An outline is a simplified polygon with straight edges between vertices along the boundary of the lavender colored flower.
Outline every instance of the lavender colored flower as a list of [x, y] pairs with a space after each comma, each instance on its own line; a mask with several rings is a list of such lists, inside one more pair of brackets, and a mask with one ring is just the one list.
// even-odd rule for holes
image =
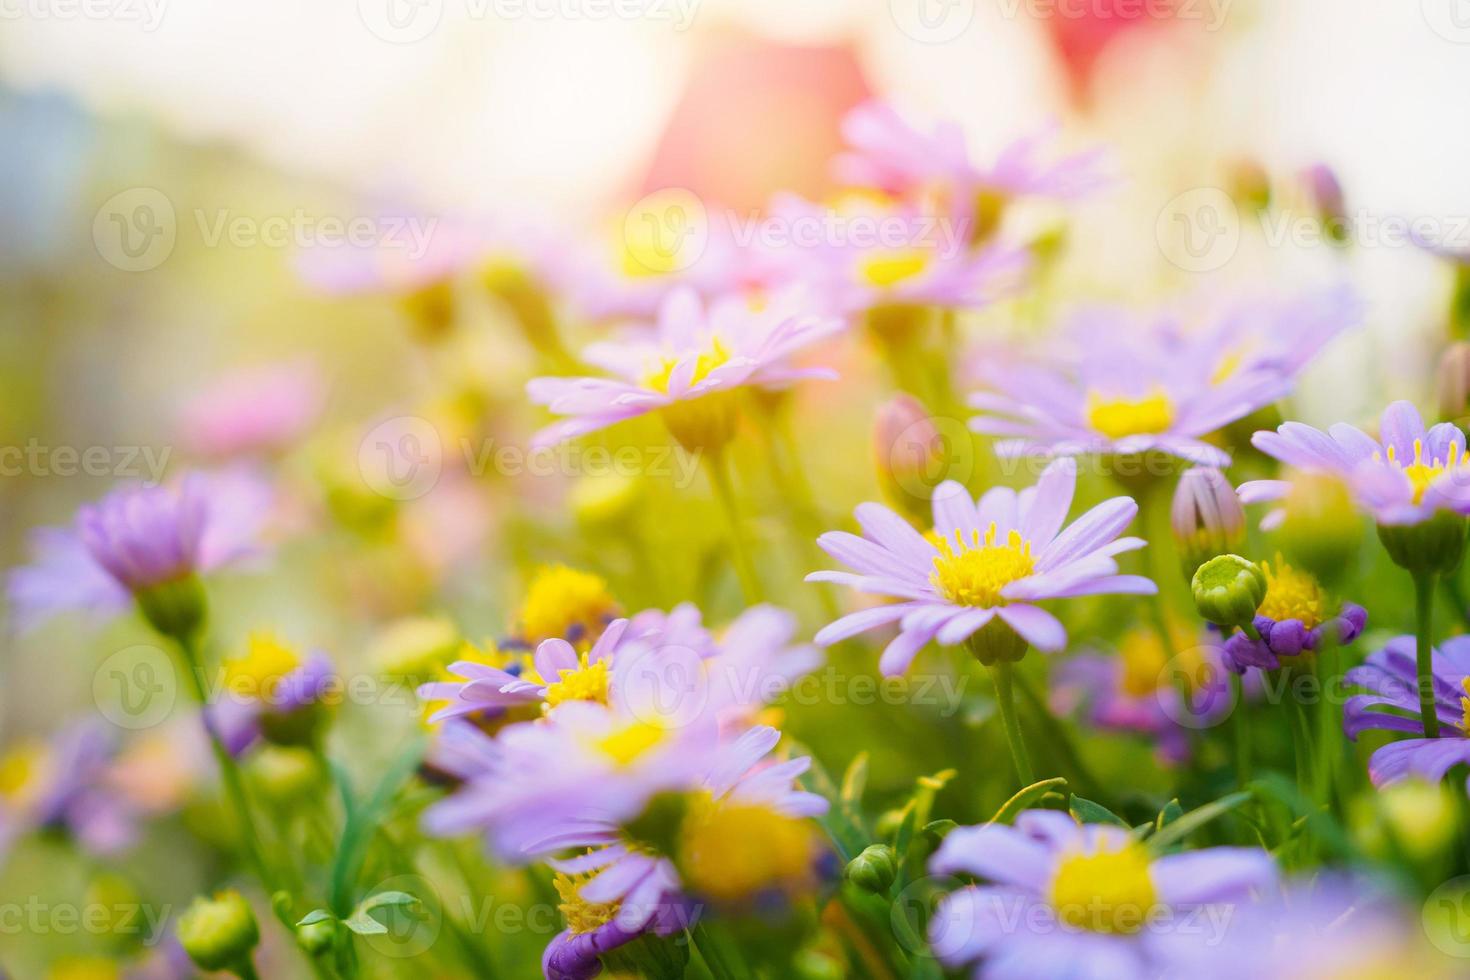
[[193, 452], [216, 458], [270, 453], [288, 448], [308, 430], [321, 411], [323, 399], [322, 382], [316, 366], [308, 361], [293, 361], [237, 371], [217, 380], [186, 403], [181, 420], [184, 440]]
[[321, 719], [320, 709], [333, 707], [341, 698], [336, 672], [327, 654], [316, 650], [303, 657], [268, 633], [252, 634], [244, 654], [224, 661], [224, 684], [217, 700], [206, 708], [206, 723], [212, 726], [231, 755], [240, 756], [262, 737], [279, 744], [310, 744], [318, 736]]
[[1245, 515], [1238, 495], [1220, 470], [1206, 467], [1194, 467], [1181, 474], [1171, 505], [1171, 525], [1187, 578], [1203, 563], [1216, 556], [1234, 552], [1245, 539]]
[[119, 488], [97, 503], [81, 507], [72, 528], [41, 528], [32, 535], [33, 562], [10, 573], [8, 594], [20, 627], [28, 629], [65, 610], [115, 613], [126, 607], [131, 596], [152, 588], [255, 558], [264, 553], [260, 538], [272, 508], [273, 494], [268, 484], [248, 469], [235, 468], [211, 473], [193, 472], [174, 485], [144, 485]]
[[[1041, 976], [1112, 980], [1181, 975], [1214, 952], [1207, 931], [1177, 928], [1186, 915], [1193, 921], [1219, 921], [1276, 883], [1277, 871], [1269, 854], [1261, 849], [1225, 847], [1155, 856], [1126, 829], [1110, 825], [1081, 825], [1066, 813], [1032, 809], [1017, 816], [1015, 827], [998, 824], [952, 830], [929, 863], [933, 874], [974, 874], [986, 883], [964, 887], [943, 899], [930, 922], [929, 944], [942, 963], [954, 968], [978, 961], [972, 975], [978, 980]], [[1208, 916], [1213, 907], [1224, 915]]]
[[[1391, 403], [1382, 414], [1378, 439], [1347, 423], [1333, 424], [1326, 433], [1298, 422], [1286, 422], [1275, 431], [1257, 432], [1251, 441], [1260, 450], [1299, 471], [1331, 473], [1345, 480], [1359, 504], [1382, 525], [1401, 526], [1423, 523], [1439, 512], [1470, 514], [1470, 478], [1463, 431], [1451, 423], [1441, 423], [1426, 429], [1417, 408], [1405, 400]], [[1289, 486], [1287, 481], [1253, 481], [1240, 485], [1241, 498], [1251, 503], [1285, 498]]]
[[674, 436], [688, 448], [716, 449], [732, 438], [739, 411], [733, 397], [744, 388], [780, 389], [804, 379], [836, 377], [825, 368], [799, 368], [790, 363], [795, 354], [840, 330], [840, 322], [804, 311], [800, 300], [790, 295], [775, 299], [765, 311], [755, 312], [741, 299], [719, 300], [705, 308], [691, 290], [677, 290], [662, 304], [655, 330], [636, 333], [624, 341], [598, 343], [583, 351], [584, 359], [613, 373], [616, 378], [535, 378], [526, 387], [532, 401], [568, 418], [544, 429], [533, 439], [536, 446], [545, 446], [652, 412], [658, 412]]
[[815, 638], [824, 646], [897, 621], [901, 631], [882, 653], [879, 670], [890, 676], [904, 672], [920, 649], [932, 639], [945, 646], [964, 643], [984, 630], [1010, 632], [1042, 651], [1062, 650], [1067, 638], [1060, 621], [1034, 603], [1043, 600], [1102, 594], [1153, 594], [1156, 584], [1140, 576], [1119, 574], [1115, 555], [1144, 546], [1143, 539], [1119, 536], [1135, 517], [1138, 505], [1129, 497], [1117, 497], [1097, 505], [1063, 529], [1075, 488], [1076, 468], [1073, 460], [1057, 460], [1046, 468], [1035, 487], [1020, 492], [1004, 487], [992, 488], [975, 503], [961, 485], [950, 480], [937, 488], [933, 500], [933, 532], [925, 537], [891, 510], [874, 503], [860, 504], [855, 513], [864, 535], [830, 531], [817, 541], [824, 551], [857, 571], [811, 573], [806, 580], [835, 582], [866, 592], [905, 600], [854, 612], [824, 627]]
[[843, 119], [842, 132], [851, 149], [835, 158], [834, 169], [838, 179], [850, 185], [880, 189], [888, 193], [904, 195], [937, 191], [963, 208], [973, 208], [984, 191], [1007, 198], [1024, 196], [1068, 200], [1079, 199], [1109, 185], [1113, 179], [1104, 171], [1106, 152], [1100, 148], [1049, 160], [1041, 156], [1056, 135], [1056, 126], [1007, 144], [988, 165], [972, 160], [963, 131], [957, 123], [943, 121], [924, 131], [888, 105], [877, 101], [858, 106]]
[[[1460, 636], [1446, 640], [1432, 651], [1431, 677], [1435, 711], [1441, 725], [1439, 738], [1415, 737], [1389, 743], [1374, 751], [1369, 763], [1369, 775], [1376, 786], [1384, 786], [1415, 775], [1436, 784], [1456, 765], [1470, 762], [1470, 637]], [[1414, 733], [1422, 732], [1414, 636], [1399, 636], [1346, 673], [1345, 682], [1370, 692], [1349, 697], [1344, 708], [1344, 730], [1351, 740], [1368, 730]]]
[[72, 836], [83, 849], [96, 854], [113, 854], [128, 847], [137, 836], [138, 808], [112, 786], [108, 777], [116, 755], [117, 745], [112, 733], [101, 719], [89, 718], [66, 724], [48, 742], [20, 743], [0, 760], [0, 853], [20, 834], [45, 829], [61, 830]]
[[1266, 594], [1252, 623], [1259, 639], [1242, 632], [1234, 633], [1225, 643], [1225, 660], [1230, 669], [1242, 674], [1251, 667], [1267, 670], [1279, 669], [1283, 657], [1291, 661], [1303, 654], [1316, 651], [1326, 634], [1336, 644], [1345, 645], [1354, 641], [1365, 629], [1367, 613], [1361, 606], [1346, 602], [1334, 607], [1319, 582], [1310, 573], [1293, 568], [1278, 554], [1274, 562], [1260, 562], [1267, 583]]

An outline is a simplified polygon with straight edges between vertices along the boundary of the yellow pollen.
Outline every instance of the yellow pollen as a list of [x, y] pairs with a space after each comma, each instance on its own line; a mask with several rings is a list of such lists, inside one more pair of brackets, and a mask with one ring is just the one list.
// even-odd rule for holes
[[607, 703], [609, 673], [606, 659], [589, 664], [587, 652], [580, 655], [580, 666], [575, 669], [564, 669], [559, 672], [560, 679], [547, 685], [545, 700], [548, 708], [557, 706], [565, 701], [590, 701]]
[[595, 746], [621, 766], [628, 766], [662, 742], [666, 733], [663, 727], [641, 721], [635, 722], [596, 741]]
[[890, 253], [865, 259], [860, 266], [860, 274], [864, 281], [873, 287], [884, 288], [893, 286], [919, 275], [928, 267], [930, 256], [924, 250], [910, 249]]
[[268, 631], [257, 631], [249, 635], [244, 653], [225, 660], [223, 666], [226, 689], [236, 696], [265, 701], [271, 700], [281, 680], [300, 666], [300, 659], [296, 652]]
[[962, 531], [956, 529], [952, 538], [939, 539], [936, 543], [940, 553], [934, 559], [934, 570], [929, 580], [947, 600], [956, 604], [983, 607], [991, 607], [1007, 604], [1000, 592], [1006, 585], [1030, 575], [1035, 567], [1031, 546], [1016, 530], [1011, 530], [1003, 543], [997, 543], [998, 533], [996, 524], [992, 521], [982, 540], [979, 530], [972, 531], [970, 541], [965, 542]]
[[[1446, 459], [1441, 461], [1425, 460], [1422, 440], [1416, 439], [1414, 443], [1414, 456], [1412, 461], [1406, 464], [1397, 459], [1396, 448], [1391, 445], [1387, 447], [1387, 460], [1397, 465], [1409, 480], [1412, 488], [1412, 501], [1417, 504], [1421, 502], [1425, 492], [1436, 478], [1450, 470], [1470, 464], [1470, 456], [1462, 456], [1459, 445], [1452, 442]], [[1373, 457], [1381, 461], [1382, 455], [1376, 452]]]
[[1177, 672], [1182, 671], [1192, 687], [1203, 659], [1203, 653], [1194, 636], [1180, 624], [1170, 623], [1172, 649], [1180, 651], [1172, 662], [1174, 669], [1166, 673], [1165, 668], [1171, 665], [1170, 658], [1154, 629], [1133, 630], [1123, 636], [1118, 648], [1123, 667], [1121, 686], [1125, 694], [1135, 697], [1144, 697], [1154, 694], [1160, 687], [1171, 684]]
[[[718, 336], [711, 336], [709, 348], [698, 356], [695, 369], [689, 383], [693, 384], [703, 380], [716, 368], [722, 366], [730, 360], [730, 352]], [[656, 361], [642, 379], [645, 386], [657, 391], [667, 393], [671, 374], [681, 359], [665, 356]]]
[[1106, 933], [1134, 933], [1141, 929], [1158, 900], [1151, 878], [1149, 857], [1146, 848], [1129, 839], [1115, 849], [1104, 848], [1091, 852], [1078, 852], [1063, 858], [1058, 867], [1051, 888], [1051, 903], [1060, 920], [1076, 928]]
[[579, 892], [591, 877], [586, 875], [570, 876], [558, 873], [553, 882], [561, 901], [558, 907], [571, 931], [578, 934], [592, 932], [611, 921], [618, 909], [618, 903], [591, 903], [582, 898]]
[[518, 617], [523, 639], [533, 645], [550, 638], [569, 638], [575, 627], [580, 627], [585, 635], [575, 641], [589, 643], [617, 613], [618, 605], [611, 595], [605, 580], [594, 574], [556, 564], [539, 568], [528, 587]]
[[1321, 624], [1323, 617], [1324, 598], [1321, 587], [1311, 574], [1295, 569], [1284, 561], [1278, 552], [1274, 569], [1271, 562], [1262, 562], [1261, 567], [1267, 579], [1267, 591], [1257, 613], [1279, 622], [1285, 620], [1300, 620], [1305, 628], [1311, 629]]
[[[1465, 734], [1470, 735], [1470, 696], [1462, 696], [1460, 701], [1462, 709], [1461, 730]], [[1470, 677], [1467, 677], [1462, 680], [1462, 687], [1465, 691], [1466, 695], [1470, 695]]]
[[723, 902], [738, 902], [777, 888], [789, 893], [811, 883], [816, 841], [811, 826], [805, 821], [787, 816], [764, 806], [713, 802], [707, 795], [692, 805], [683, 825], [679, 849], [679, 867], [686, 882], [697, 892]]
[[28, 739], [17, 744], [0, 757], [0, 800], [11, 803], [24, 802], [39, 786], [39, 776], [45, 771], [48, 755], [47, 746], [39, 740]]
[[1131, 435], [1158, 433], [1169, 430], [1174, 418], [1174, 407], [1168, 395], [1160, 388], [1139, 399], [1118, 398], [1114, 399], [1104, 398], [1096, 392], [1089, 392], [1087, 403], [1087, 422], [1096, 430], [1109, 438], [1116, 439]]

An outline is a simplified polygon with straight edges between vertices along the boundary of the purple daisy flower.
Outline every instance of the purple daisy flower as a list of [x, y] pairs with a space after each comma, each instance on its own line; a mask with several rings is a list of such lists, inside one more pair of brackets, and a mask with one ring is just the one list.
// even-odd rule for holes
[[1259, 639], [1238, 631], [1225, 641], [1225, 660], [1230, 669], [1243, 674], [1249, 666], [1265, 670], [1279, 669], [1283, 656], [1289, 660], [1318, 649], [1325, 632], [1339, 645], [1350, 644], [1364, 631], [1367, 616], [1366, 609], [1347, 601], [1334, 609], [1319, 582], [1309, 573], [1293, 568], [1278, 553], [1274, 563], [1261, 561], [1260, 566], [1266, 578], [1268, 588], [1252, 623]]
[[[1350, 423], [1333, 424], [1326, 433], [1298, 422], [1286, 422], [1275, 431], [1256, 432], [1251, 442], [1261, 451], [1298, 470], [1310, 473], [1323, 472], [1341, 477], [1357, 501], [1381, 525], [1396, 526], [1421, 524], [1440, 512], [1470, 515], [1470, 469], [1467, 465], [1464, 433], [1452, 423], [1441, 423], [1426, 429], [1419, 411], [1408, 401], [1397, 401], [1384, 409], [1377, 440]], [[1291, 485], [1285, 480], [1264, 480], [1245, 483], [1238, 489], [1244, 501], [1253, 503], [1284, 498]]]
[[[974, 309], [987, 306], [1017, 289], [1032, 261], [1025, 249], [998, 244], [971, 250], [966, 239], [967, 229], [907, 205], [855, 197], [827, 206], [786, 194], [773, 201], [767, 221], [772, 231], [759, 237], [783, 243], [778, 246], [757, 250], [752, 260], [758, 279], [784, 284], [800, 283], [815, 287], [825, 303], [842, 316], [853, 316], [876, 310], [929, 307]], [[812, 229], [817, 240], [807, 242], [804, 230]]]
[[961, 126], [945, 120], [925, 131], [885, 103], [874, 101], [855, 108], [843, 119], [842, 132], [851, 149], [834, 159], [836, 177], [849, 185], [874, 188], [901, 195], [938, 191], [961, 205], [974, 208], [982, 191], [1006, 197], [1024, 196], [1068, 200], [1082, 198], [1114, 182], [1105, 170], [1106, 151], [1100, 148], [1049, 160], [1042, 156], [1056, 136], [1057, 126], [1007, 144], [988, 166], [972, 161]]
[[94, 613], [117, 613], [126, 607], [131, 596], [142, 590], [259, 557], [264, 552], [259, 539], [271, 511], [274, 495], [268, 484], [248, 469], [238, 468], [211, 473], [192, 472], [175, 486], [144, 485], [119, 488], [97, 503], [80, 508], [73, 528], [39, 528], [32, 536], [33, 562], [10, 573], [7, 592], [20, 627], [28, 629], [65, 610], [84, 609]]
[[340, 682], [330, 659], [322, 651], [313, 651], [303, 659], [268, 635], [253, 635], [247, 654], [224, 662], [224, 685], [216, 700], [206, 709], [206, 724], [211, 726], [231, 755], [239, 757], [262, 737], [283, 744], [310, 743], [317, 733], [318, 709], [335, 705], [341, 698]]
[[584, 359], [615, 374], [615, 378], [536, 377], [526, 387], [532, 401], [569, 418], [543, 429], [534, 439], [535, 446], [545, 446], [652, 412], [659, 412], [670, 430], [687, 448], [713, 448], [732, 437], [739, 409], [731, 397], [745, 387], [780, 389], [800, 380], [836, 377], [826, 368], [798, 368], [789, 362], [799, 351], [840, 331], [841, 322], [804, 311], [800, 299], [789, 295], [774, 299], [766, 310], [755, 313], [743, 299], [723, 299], [705, 307], [691, 290], [677, 290], [661, 305], [655, 329], [635, 334], [623, 341], [594, 344], [583, 352]]
[[971, 396], [970, 405], [983, 413], [970, 422], [975, 431], [1001, 437], [995, 448], [1001, 456], [1127, 455], [1158, 452], [1204, 466], [1222, 467], [1230, 463], [1230, 455], [1203, 438], [1286, 395], [1293, 378], [1274, 362], [1223, 366], [1216, 343], [1160, 344], [1153, 328], [1140, 328], [1118, 311], [1094, 312], [1085, 317], [1086, 327], [1075, 332], [1088, 338], [1076, 363], [980, 365], [979, 377], [991, 389]]
[[64, 830], [91, 854], [113, 854], [129, 846], [137, 836], [138, 808], [112, 786], [109, 776], [118, 749], [114, 736], [100, 719], [87, 718], [66, 725], [45, 742], [16, 744], [0, 761], [4, 787], [0, 791], [0, 853], [21, 833], [44, 829]]
[[929, 925], [929, 944], [942, 963], [954, 968], [978, 961], [973, 973], [976, 980], [1049, 976], [1089, 980], [1129, 980], [1186, 973], [1188, 965], [1209, 956], [1236, 909], [1276, 884], [1277, 872], [1270, 855], [1261, 849], [1222, 847], [1156, 857], [1126, 829], [1110, 825], [1081, 825], [1066, 813], [1034, 809], [1018, 815], [1015, 826], [995, 824], [952, 830], [929, 863], [935, 874], [971, 874], [986, 882], [962, 888], [943, 899]]
[[[1386, 744], [1374, 752], [1369, 763], [1369, 775], [1376, 786], [1383, 786], [1415, 775], [1437, 784], [1454, 765], [1470, 762], [1470, 636], [1452, 637], [1433, 649], [1431, 675], [1434, 709], [1441, 725], [1439, 738], [1410, 738]], [[1414, 636], [1399, 636], [1346, 673], [1345, 682], [1370, 692], [1349, 697], [1344, 708], [1344, 731], [1352, 740], [1365, 730], [1423, 733]]]
[[901, 631], [881, 655], [880, 670], [889, 677], [905, 671], [921, 647], [933, 639], [944, 645], [960, 645], [995, 621], [1041, 651], [1061, 650], [1068, 639], [1060, 621], [1034, 603], [1042, 600], [1101, 594], [1154, 594], [1156, 584], [1140, 576], [1119, 574], [1115, 555], [1145, 546], [1139, 537], [1119, 537], [1138, 513], [1136, 501], [1123, 496], [1104, 501], [1063, 529], [1076, 485], [1076, 462], [1066, 458], [1049, 464], [1034, 487], [1020, 492], [1004, 487], [992, 488], [976, 502], [953, 480], [940, 485], [933, 496], [933, 532], [925, 537], [890, 509], [874, 503], [861, 504], [855, 511], [863, 536], [831, 531], [817, 539], [824, 551], [857, 571], [822, 571], [807, 575], [807, 581], [828, 581], [905, 600], [852, 613], [824, 627], [814, 640], [824, 646], [896, 621]]

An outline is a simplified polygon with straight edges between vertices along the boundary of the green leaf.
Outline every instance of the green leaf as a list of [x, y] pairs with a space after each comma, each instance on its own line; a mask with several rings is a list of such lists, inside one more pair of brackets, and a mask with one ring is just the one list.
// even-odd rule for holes
[[1066, 785], [1066, 779], [1062, 777], [1055, 777], [1034, 783], [1020, 790], [1005, 803], [988, 822], [992, 824], [1009, 823], [1021, 811], [1025, 809], [1049, 792], [1064, 789]]
[[377, 893], [366, 898], [358, 905], [351, 916], [344, 920], [344, 925], [355, 933], [362, 935], [372, 935], [383, 934], [388, 931], [385, 925], [372, 917], [370, 913], [379, 908], [406, 907], [412, 910], [423, 907], [418, 899], [408, 893], [400, 891], [386, 891]]
[[864, 750], [854, 757], [845, 774], [842, 782], [840, 798], [845, 805], [854, 808], [860, 807], [867, 781], [869, 755]]
[[954, 819], [945, 818], [927, 823], [921, 832], [937, 841], [941, 841], [953, 830], [959, 826]]
[[328, 910], [319, 908], [310, 912], [295, 924], [299, 927], [313, 924], [317, 922], [331, 920], [335, 918]]
[[1072, 794], [1069, 809], [1073, 816], [1083, 823], [1102, 823], [1111, 824], [1131, 830], [1131, 826], [1119, 816], [1100, 804]]
[[349, 913], [352, 892], [369, 844], [381, 824], [396, 793], [416, 769], [423, 755], [425, 739], [421, 737], [412, 740], [384, 772], [371, 797], [360, 805], [355, 804], [346, 773], [337, 766], [333, 766], [347, 813], [347, 817], [332, 868], [329, 905], [337, 915], [345, 920]]
[[1160, 830], [1181, 817], [1184, 812], [1177, 798], [1169, 801], [1157, 816], [1154, 830]]
[[842, 861], [846, 863], [858, 854], [871, 840], [868, 832], [843, 803], [839, 790], [825, 769], [810, 752], [802, 749], [793, 740], [792, 752], [806, 755], [812, 759], [810, 768], [798, 778], [799, 785], [805, 790], [822, 796], [831, 804], [826, 814], [817, 818], [834, 844]]
[[1161, 829], [1149, 839], [1148, 844], [1151, 849], [1158, 851], [1182, 840], [1195, 831], [1253, 798], [1254, 792], [1247, 790], [1234, 793], [1184, 814]]

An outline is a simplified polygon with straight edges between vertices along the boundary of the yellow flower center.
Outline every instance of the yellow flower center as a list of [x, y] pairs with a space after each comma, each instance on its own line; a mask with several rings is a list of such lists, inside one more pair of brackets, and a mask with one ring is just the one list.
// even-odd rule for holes
[[610, 757], [620, 766], [629, 766], [643, 755], [661, 743], [666, 735], [666, 729], [647, 722], [637, 721], [596, 741], [595, 747]]
[[972, 532], [970, 541], [966, 542], [961, 531], [956, 529], [952, 538], [940, 538], [936, 543], [940, 553], [934, 559], [934, 570], [929, 580], [947, 600], [956, 604], [983, 607], [991, 607], [1006, 604], [1000, 592], [1006, 585], [1032, 574], [1034, 563], [1030, 542], [1024, 540], [1018, 531], [1011, 530], [1003, 543], [997, 543], [997, 525], [992, 521], [982, 540], [978, 530]]
[[859, 270], [862, 279], [869, 285], [879, 288], [891, 287], [921, 274], [929, 265], [930, 255], [925, 251], [917, 249], [906, 249], [866, 258], [861, 262]]
[[26, 740], [12, 747], [0, 760], [0, 799], [8, 803], [22, 803], [39, 787], [38, 777], [45, 771], [48, 752], [45, 744], [37, 740]]
[[[1470, 736], [1470, 696], [1461, 696], [1461, 703], [1462, 711], [1461, 730], [1463, 732]], [[1462, 687], [1465, 691], [1466, 695], [1470, 695], [1470, 677], [1467, 677], [1462, 680]]]
[[547, 684], [545, 700], [548, 707], [554, 707], [565, 701], [590, 701], [607, 703], [609, 673], [606, 659], [589, 664], [587, 652], [580, 655], [579, 668], [559, 670], [559, 680]]
[[[689, 383], [694, 384], [705, 379], [714, 369], [727, 363], [730, 359], [729, 351], [719, 337], [711, 336], [709, 348], [698, 356], [695, 369]], [[643, 383], [646, 387], [667, 394], [671, 374], [681, 359], [672, 357], [661, 357], [644, 376]]]
[[[1425, 492], [1433, 481], [1442, 474], [1454, 469], [1470, 464], [1470, 456], [1462, 456], [1458, 444], [1451, 444], [1448, 456], [1444, 461], [1424, 460], [1424, 449], [1422, 440], [1415, 439], [1413, 460], [1407, 464], [1397, 458], [1395, 446], [1387, 447], [1387, 460], [1397, 465], [1409, 480], [1412, 488], [1412, 501], [1416, 504], [1421, 502]], [[1381, 461], [1382, 455], [1376, 452], [1373, 457]]]
[[1108, 399], [1095, 392], [1089, 393], [1087, 404], [1087, 419], [1092, 428], [1113, 440], [1131, 435], [1166, 432], [1174, 421], [1174, 407], [1168, 395], [1160, 389], [1146, 396], [1136, 399], [1120, 398]]
[[54, 964], [47, 974], [48, 980], [117, 980], [121, 975], [120, 968], [112, 961], [102, 957], [84, 956], [64, 958]]
[[[1121, 686], [1125, 694], [1135, 697], [1144, 697], [1154, 694], [1160, 687], [1172, 684], [1177, 673], [1182, 673], [1192, 690], [1199, 682], [1199, 668], [1203, 662], [1203, 652], [1194, 635], [1179, 623], [1170, 623], [1172, 650], [1177, 651], [1172, 662], [1155, 629], [1137, 629], [1125, 634], [1118, 647], [1123, 667]], [[1165, 667], [1173, 667], [1166, 675]]]
[[265, 701], [271, 700], [281, 680], [300, 667], [300, 660], [295, 651], [269, 632], [258, 631], [250, 634], [244, 654], [224, 660], [223, 666], [226, 689], [236, 696]]
[[1274, 570], [1270, 562], [1262, 562], [1261, 567], [1267, 579], [1267, 591], [1257, 613], [1278, 622], [1291, 619], [1300, 620], [1308, 630], [1317, 626], [1323, 621], [1324, 596], [1320, 585], [1311, 574], [1295, 569], [1284, 561], [1278, 552]]
[[612, 920], [618, 910], [618, 903], [591, 903], [581, 897], [580, 890], [591, 877], [586, 875], [571, 876], [558, 873], [553, 882], [561, 901], [558, 907], [571, 931], [578, 934], [592, 932]]
[[1104, 933], [1134, 933], [1141, 929], [1158, 900], [1150, 874], [1150, 863], [1147, 850], [1131, 839], [1114, 850], [1102, 849], [1092, 852], [1079, 852], [1061, 859], [1051, 886], [1051, 902], [1060, 920], [1074, 927]]
[[618, 611], [617, 604], [610, 594], [606, 581], [597, 575], [558, 564], [540, 568], [530, 583], [518, 616], [524, 639], [533, 645], [546, 639], [567, 637], [579, 625], [591, 640]]
[[770, 889], [795, 890], [810, 882], [816, 841], [810, 824], [759, 805], [718, 804], [705, 795], [702, 802], [693, 804], [680, 833], [679, 864], [682, 876], [694, 891], [722, 902], [734, 902], [750, 898]]

